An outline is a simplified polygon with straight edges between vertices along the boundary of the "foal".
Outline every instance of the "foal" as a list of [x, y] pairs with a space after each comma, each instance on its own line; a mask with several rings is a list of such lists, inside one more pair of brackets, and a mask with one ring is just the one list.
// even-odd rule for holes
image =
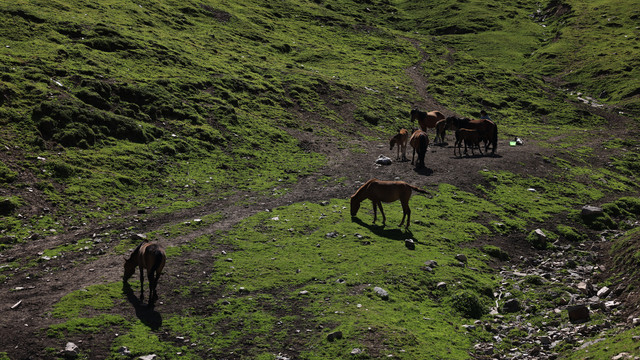
[[164, 249], [158, 243], [144, 241], [134, 250], [129, 259], [126, 259], [124, 266], [124, 272], [123, 281], [127, 282], [130, 277], [134, 274], [136, 267], [139, 267], [141, 288], [140, 301], [144, 299], [143, 281], [144, 282], [143, 270], [146, 269], [150, 288], [149, 303], [152, 304], [158, 298], [156, 290], [157, 283], [166, 261], [166, 255]]
[[397, 156], [396, 160], [400, 159], [400, 152], [402, 152], [402, 161], [407, 161], [406, 154], [406, 148], [409, 138], [409, 132], [403, 128], [399, 130], [398, 134], [394, 135], [390, 140], [390, 150], [392, 150], [395, 144], [397, 147]]

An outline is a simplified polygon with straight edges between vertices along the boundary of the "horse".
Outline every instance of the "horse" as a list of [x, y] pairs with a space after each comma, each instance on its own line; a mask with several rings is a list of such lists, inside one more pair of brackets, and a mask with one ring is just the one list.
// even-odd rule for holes
[[481, 139], [480, 135], [478, 131], [474, 129], [466, 129], [461, 129], [455, 131], [456, 139], [454, 146], [454, 156], [456, 156], [456, 149], [458, 149], [459, 156], [462, 157], [461, 145], [464, 140], [465, 147], [464, 154], [467, 155], [467, 146], [471, 147], [472, 155], [474, 155], [474, 148], [477, 147], [482, 156], [482, 151], [480, 147], [480, 143]]
[[149, 242], [145, 240], [139, 245], [136, 248], [128, 259], [125, 259], [123, 281], [126, 283], [130, 277], [134, 274], [136, 267], [139, 267], [141, 288], [140, 300], [143, 301], [144, 297], [143, 283], [144, 281], [143, 270], [146, 269], [150, 288], [149, 303], [152, 304], [158, 298], [156, 290], [158, 281], [166, 261], [166, 255], [162, 246], [154, 242]]
[[424, 158], [428, 148], [429, 142], [428, 136], [426, 132], [418, 129], [413, 132], [409, 141], [410, 144], [413, 148], [413, 154], [411, 163], [413, 166], [416, 152], [418, 153], [418, 160], [416, 164], [416, 168], [424, 168], [425, 166]]
[[490, 144], [492, 147], [492, 155], [495, 155], [495, 151], [497, 150], [498, 132], [497, 126], [492, 120], [482, 119], [474, 120], [467, 118], [449, 117], [446, 122], [450, 122], [452, 128], [456, 130], [464, 128], [467, 129], [473, 129], [477, 130], [481, 139], [485, 145], [485, 152], [487, 152]]
[[411, 121], [417, 120], [420, 128], [425, 131], [429, 128], [435, 128], [436, 124], [439, 120], [445, 119], [445, 116], [441, 112], [437, 111], [424, 112], [417, 109], [411, 109]]
[[399, 130], [398, 134], [394, 135], [390, 140], [390, 151], [397, 143], [397, 160], [400, 159], [400, 152], [402, 152], [402, 160], [405, 161], [407, 160], [406, 155], [406, 149], [407, 143], [409, 139], [409, 132], [403, 128]]
[[446, 134], [446, 130], [455, 130], [453, 127], [452, 122], [447, 119], [442, 119], [437, 121], [435, 126], [436, 134], [436, 135], [434, 139], [434, 143], [439, 143], [438, 140], [440, 140], [440, 143], [444, 143]]
[[411, 212], [408, 203], [411, 196], [412, 190], [422, 193], [427, 193], [426, 191], [402, 181], [382, 181], [374, 178], [369, 180], [363, 185], [351, 196], [350, 203], [350, 210], [352, 219], [355, 218], [360, 207], [361, 202], [367, 199], [371, 200], [373, 204], [374, 217], [373, 222], [375, 224], [377, 217], [377, 208], [379, 208], [383, 218], [382, 226], [386, 224], [386, 218], [381, 203], [383, 202], [388, 203], [400, 200], [403, 211], [403, 215], [402, 220], [398, 226], [401, 227], [405, 220], [405, 215], [407, 220], [405, 229], [408, 229], [410, 222], [410, 216]]

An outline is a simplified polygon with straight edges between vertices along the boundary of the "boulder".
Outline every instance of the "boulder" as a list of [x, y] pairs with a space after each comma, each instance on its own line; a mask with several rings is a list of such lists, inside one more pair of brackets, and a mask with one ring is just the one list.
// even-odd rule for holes
[[503, 304], [502, 311], [504, 313], [513, 313], [518, 312], [522, 309], [520, 302], [516, 299], [509, 299]]
[[375, 163], [377, 164], [384, 165], [391, 165], [392, 161], [390, 158], [383, 155], [381, 155], [376, 159]]
[[589, 308], [585, 305], [577, 305], [571, 306], [567, 307], [569, 319], [572, 323], [578, 323], [585, 322], [590, 320], [590, 315]]

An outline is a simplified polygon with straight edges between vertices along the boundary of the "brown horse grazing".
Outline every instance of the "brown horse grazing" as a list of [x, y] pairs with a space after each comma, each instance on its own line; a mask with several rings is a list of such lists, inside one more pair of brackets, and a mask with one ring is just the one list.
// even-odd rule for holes
[[407, 160], [406, 155], [406, 148], [409, 138], [409, 132], [403, 128], [399, 130], [398, 134], [394, 135], [390, 140], [390, 151], [397, 143], [397, 158], [395, 159], [400, 159], [400, 152], [402, 152], [402, 160], [405, 161]]
[[441, 112], [437, 111], [424, 112], [417, 109], [411, 109], [411, 121], [417, 120], [420, 128], [425, 131], [429, 128], [435, 128], [436, 124], [439, 120], [445, 119], [445, 116]]
[[406, 215], [407, 220], [405, 229], [409, 228], [411, 211], [408, 204], [412, 191], [415, 190], [421, 193], [427, 193], [427, 192], [414, 186], [402, 181], [383, 181], [375, 179], [371, 179], [363, 185], [351, 196], [350, 205], [351, 218], [355, 218], [360, 207], [361, 202], [367, 199], [371, 200], [373, 204], [374, 217], [373, 224], [377, 219], [377, 208], [379, 208], [383, 218], [383, 226], [386, 224], [386, 218], [381, 204], [382, 202], [389, 203], [400, 199], [403, 212], [402, 222], [397, 226], [402, 226]]
[[136, 267], [139, 267], [141, 288], [140, 301], [144, 299], [143, 281], [144, 282], [143, 270], [146, 269], [150, 288], [149, 303], [152, 304], [157, 298], [156, 288], [158, 280], [165, 264], [166, 256], [164, 249], [159, 244], [151, 242], [144, 241], [134, 250], [129, 259], [126, 259], [124, 266], [124, 272], [123, 281], [127, 282], [130, 277], [134, 274]]
[[490, 145], [492, 146], [492, 155], [495, 155], [495, 151], [497, 150], [498, 134], [497, 126], [492, 120], [482, 119], [474, 120], [466, 118], [449, 117], [446, 121], [451, 122], [451, 126], [456, 130], [464, 128], [469, 129], [474, 129], [478, 131], [482, 141], [485, 143], [485, 152], [487, 152]]
[[410, 144], [413, 148], [413, 154], [411, 163], [413, 166], [416, 152], [418, 153], [418, 160], [416, 164], [416, 168], [424, 168], [425, 166], [424, 158], [428, 148], [429, 142], [428, 136], [426, 132], [418, 129], [414, 131], [409, 141]]
[[465, 146], [464, 154], [467, 155], [467, 146], [471, 147], [472, 155], [474, 155], [474, 148], [477, 147], [482, 156], [482, 151], [480, 147], [480, 141], [482, 140], [480, 134], [477, 130], [473, 129], [463, 129], [465, 128], [456, 130], [455, 134], [456, 136], [456, 140], [454, 146], [454, 156], [456, 156], [456, 149], [458, 149], [458, 154], [461, 158], [462, 156], [461, 146], [463, 141]]

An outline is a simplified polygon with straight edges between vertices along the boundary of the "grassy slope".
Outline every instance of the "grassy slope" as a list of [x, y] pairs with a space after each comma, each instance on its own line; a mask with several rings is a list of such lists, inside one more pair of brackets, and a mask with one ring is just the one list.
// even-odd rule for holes
[[[428, 251], [418, 256], [399, 250], [406, 235], [397, 230], [382, 233], [348, 221], [345, 200], [333, 200], [329, 205], [297, 204], [248, 219], [229, 234], [207, 235], [189, 247], [169, 249], [174, 261], [182, 260], [181, 254], [225, 244], [239, 251], [218, 259], [206, 286], [191, 284], [175, 292], [187, 306], [192, 302], [191, 292], [226, 295], [205, 309], [189, 305], [180, 312], [164, 315], [163, 332], [191, 339], [195, 346], [182, 346], [136, 320], [107, 313], [121, 301], [120, 284], [106, 284], [106, 296], [91, 300], [74, 292], [60, 302], [53, 315], [70, 320], [50, 330], [49, 336], [98, 332], [117, 326], [125, 335], [112, 340], [112, 357], [123, 344], [139, 356], [154, 352], [168, 357], [179, 351], [193, 357], [236, 351], [249, 358], [273, 358], [272, 354], [292, 347], [303, 358], [332, 358], [346, 355], [355, 347], [367, 348], [370, 356], [466, 358], [473, 341], [491, 337], [481, 330], [470, 335], [459, 326], [474, 321], [463, 316], [471, 297], [487, 308], [496, 282], [480, 252], [460, 249], [458, 245], [490, 232], [523, 233], [533, 224], [565, 212], [577, 201], [597, 200], [610, 193], [638, 191], [633, 168], [637, 150], [612, 159], [613, 169], [593, 169], [587, 165], [589, 152], [561, 152], [576, 147], [584, 133], [574, 129], [601, 125], [605, 120], [565, 105], [567, 94], [543, 78], [557, 75], [573, 89], [583, 91], [637, 114], [637, 47], [623, 45], [639, 36], [629, 21], [636, 16], [630, 2], [600, 5], [597, 11], [607, 11], [607, 19], [592, 16], [595, 5], [571, 4], [571, 13], [558, 14], [558, 3], [540, 11], [549, 18], [529, 17], [538, 10], [536, 1], [487, 5], [482, 1], [428, 3], [377, 1], [360, 3], [328, 0], [323, 2], [272, 1], [262, 2], [165, 1], [42, 2], [21, 1], [0, 5], [2, 49], [0, 114], [2, 155], [0, 181], [20, 209], [35, 215], [24, 219], [15, 210], [3, 216], [4, 246], [16, 246], [33, 234], [89, 222], [113, 222], [108, 217], [144, 207], [162, 213], [202, 205], [212, 193], [224, 196], [236, 191], [266, 192], [323, 166], [324, 157], [303, 151], [283, 127], [336, 136], [334, 128], [299, 123], [298, 111], [332, 122], [355, 134], [353, 123], [370, 127], [405, 125], [407, 108], [418, 98], [403, 70], [419, 60], [420, 54], [405, 38], [416, 38], [431, 57], [423, 64], [430, 81], [429, 90], [442, 104], [463, 115], [474, 116], [484, 106], [498, 120], [516, 130], [530, 124], [574, 125], [561, 143], [549, 143], [561, 150], [559, 158], [549, 160], [572, 170], [554, 181], [490, 173], [482, 202], [445, 184], [437, 190], [438, 201], [417, 196], [414, 206], [438, 210], [428, 218], [417, 217], [413, 237], [422, 240]], [[550, 140], [559, 133], [554, 127], [535, 126], [537, 137]], [[371, 289], [379, 285], [391, 293], [390, 302], [380, 302]], [[347, 341], [326, 343], [326, 333], [341, 329]], [[470, 267], [460, 267], [451, 257], [466, 250]], [[637, 149], [637, 144], [611, 139], [612, 148]], [[425, 260], [439, 261], [435, 273], [425, 273], [422, 266]], [[83, 317], [87, 307], [105, 310], [103, 317]], [[342, 118], [336, 109], [347, 103], [356, 110]], [[472, 202], [469, 214], [459, 214], [458, 201]], [[545, 195], [526, 193], [533, 182]], [[597, 51], [601, 61], [581, 61]], [[434, 287], [440, 280], [450, 284], [446, 291]], [[177, 236], [190, 228], [165, 230]], [[587, 32], [597, 20], [597, 37]], [[26, 268], [34, 259], [11, 265]], [[309, 219], [295, 219], [302, 208]], [[47, 255], [74, 249], [61, 247]], [[344, 249], [329, 245], [341, 240]], [[601, 47], [618, 46], [612, 53]], [[398, 241], [378, 241], [387, 236]], [[4, 267], [0, 276], [10, 276]]]

